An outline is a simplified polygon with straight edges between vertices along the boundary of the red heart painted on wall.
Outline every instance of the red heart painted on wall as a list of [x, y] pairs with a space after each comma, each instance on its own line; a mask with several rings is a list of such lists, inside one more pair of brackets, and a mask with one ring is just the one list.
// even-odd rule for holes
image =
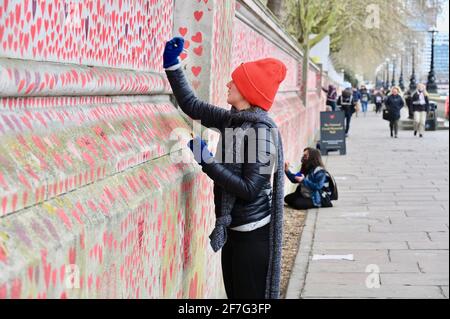
[[200, 47], [196, 48], [193, 50], [196, 55], [201, 56], [202, 56], [203, 52], [203, 46], [198, 46]]
[[24, 42], [24, 46], [27, 50], [28, 49], [29, 39], [29, 34], [26, 34], [24, 37], [23, 44]]
[[195, 19], [198, 21], [200, 21], [202, 19], [203, 15], [203, 11], [195, 11], [194, 14]]
[[36, 21], [36, 25], [37, 29], [36, 29], [38, 34], [39, 34], [41, 29], [42, 23], [42, 18], [38, 18]]
[[198, 77], [202, 70], [202, 67], [198, 66], [199, 67], [193, 67], [191, 68], [192, 72], [196, 78], [197, 77]]
[[182, 27], [180, 27], [179, 30], [180, 35], [184, 37], [187, 33], [188, 32], [188, 28]]
[[202, 34], [201, 32], [197, 32], [195, 36], [192, 37], [192, 41], [193, 41], [197, 43], [201, 43], [202, 41]]
[[15, 8], [15, 18], [16, 24], [19, 24], [21, 11], [21, 5], [19, 4], [17, 4]]
[[30, 29], [32, 40], [34, 41], [35, 36], [36, 32], [36, 26], [34, 25], [32, 25]]
[[12, 49], [13, 41], [13, 36], [14, 35], [10, 34], [8, 36], [8, 46], [10, 50]]

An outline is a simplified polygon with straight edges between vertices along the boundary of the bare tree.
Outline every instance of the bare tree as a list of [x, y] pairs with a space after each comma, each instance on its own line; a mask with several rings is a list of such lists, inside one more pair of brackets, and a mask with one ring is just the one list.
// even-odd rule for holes
[[421, 42], [421, 37], [415, 31], [413, 26], [417, 21], [427, 25], [435, 23], [436, 17], [445, 0], [346, 0], [268, 0], [267, 5], [280, 20], [284, 22], [286, 28], [298, 41], [304, 52], [302, 82], [302, 96], [306, 106], [308, 73], [310, 49], [329, 35], [331, 40], [331, 58], [336, 69], [344, 69], [352, 73], [364, 74], [367, 78], [372, 76], [376, 68], [395, 53], [407, 51], [413, 39]]
[[342, 10], [346, 0], [330, 0], [326, 1], [312, 0], [289, 0], [287, 8], [288, 8], [287, 27], [290, 32], [295, 35], [304, 53], [302, 67], [302, 98], [305, 105], [307, 105], [308, 77], [308, 73], [310, 57], [310, 50], [327, 36], [335, 32], [339, 24], [338, 19], [342, 14]]

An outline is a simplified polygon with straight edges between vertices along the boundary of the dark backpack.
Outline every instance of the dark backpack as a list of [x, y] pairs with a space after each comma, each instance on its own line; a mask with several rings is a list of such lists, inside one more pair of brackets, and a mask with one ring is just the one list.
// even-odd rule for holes
[[326, 179], [323, 191], [327, 194], [331, 201], [335, 201], [338, 200], [338, 190], [336, 182], [333, 176], [327, 171], [325, 171], [326, 175]]

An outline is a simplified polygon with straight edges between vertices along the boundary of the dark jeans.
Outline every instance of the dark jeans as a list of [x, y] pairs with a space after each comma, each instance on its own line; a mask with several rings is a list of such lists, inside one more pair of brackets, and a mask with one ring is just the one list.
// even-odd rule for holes
[[316, 208], [310, 198], [304, 198], [301, 194], [300, 192], [296, 192], [285, 196], [285, 203], [292, 207], [292, 208], [300, 210], [305, 210], [309, 209]]
[[399, 126], [399, 120], [391, 120], [390, 123], [390, 129], [391, 135], [395, 134], [395, 136], [398, 136]]
[[268, 225], [250, 232], [239, 232], [228, 229], [228, 238], [226, 243], [222, 250], [222, 269], [224, 282], [227, 295], [229, 299], [265, 299], [266, 281], [269, 263], [270, 249], [270, 223]]
[[382, 104], [383, 103], [376, 103], [376, 113], [377, 113], [381, 112]]
[[350, 125], [352, 117], [352, 116], [351, 112], [349, 115], [349, 113], [345, 113], [345, 133], [348, 134], [350, 129]]

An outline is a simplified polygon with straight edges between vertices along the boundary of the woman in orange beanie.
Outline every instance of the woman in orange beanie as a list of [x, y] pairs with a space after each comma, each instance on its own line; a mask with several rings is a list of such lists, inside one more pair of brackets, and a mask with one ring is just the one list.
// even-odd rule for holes
[[[232, 107], [230, 111], [199, 100], [190, 87], [181, 68], [179, 56], [183, 49], [184, 43], [183, 38], [174, 38], [166, 44], [164, 55], [164, 67], [174, 94], [182, 110], [194, 120], [200, 120], [203, 126], [219, 130], [221, 135], [216, 156], [210, 153], [205, 142], [198, 137], [188, 143], [202, 169], [214, 182], [214, 197], [216, 220], [215, 228], [210, 236], [212, 249], [216, 252], [222, 249], [222, 270], [227, 296], [231, 299], [252, 299], [279, 298], [280, 285], [284, 188], [283, 152], [281, 138], [276, 125], [268, 114], [280, 85], [286, 75], [286, 67], [281, 61], [270, 58], [242, 64], [232, 73], [232, 80], [228, 84], [228, 102]], [[228, 129], [235, 133], [229, 138]]]

